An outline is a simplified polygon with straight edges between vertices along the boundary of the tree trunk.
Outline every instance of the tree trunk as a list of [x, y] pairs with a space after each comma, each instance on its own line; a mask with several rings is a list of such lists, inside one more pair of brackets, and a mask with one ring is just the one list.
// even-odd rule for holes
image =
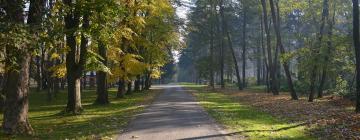
[[87, 74], [85, 73], [83, 73], [83, 75], [81, 79], [81, 89], [84, 90], [86, 89], [87, 81]]
[[[217, 28], [218, 37], [220, 41], [220, 84], [222, 89], [226, 88], [225, 87], [224, 74], [224, 56], [225, 58], [224, 54], [225, 50], [224, 45], [224, 35], [222, 31], [221, 33], [221, 23], [218, 14], [216, 14]], [[220, 1], [222, 4], [222, 0]]]
[[269, 79], [268, 79], [270, 87], [271, 87], [271, 92], [272, 90], [273, 95], [278, 95], [279, 93], [277, 83], [277, 81], [274, 69], [274, 65], [272, 59], [273, 59], [272, 54], [271, 41], [270, 30], [268, 20], [267, 5], [266, 0], [261, 0], [262, 5], [263, 19], [263, 23], [265, 31], [266, 39], [267, 50], [268, 60], [268, 67]]
[[243, 8], [243, 21], [242, 30], [243, 28], [242, 37], [242, 44], [243, 42], [242, 47], [242, 83], [243, 87], [246, 87], [246, 31], [247, 33], [246, 29], [247, 15], [246, 7], [244, 5]]
[[[87, 49], [88, 39], [83, 33], [81, 39], [81, 44], [78, 46], [76, 43], [75, 31], [80, 23], [80, 11], [75, 8], [74, 10], [69, 12], [65, 17], [65, 26], [67, 30], [72, 32], [67, 32], [66, 37], [67, 46], [69, 46], [69, 51], [67, 52], [66, 59], [67, 76], [68, 86], [68, 100], [65, 112], [69, 112], [74, 114], [78, 114], [82, 111], [81, 98], [81, 79], [84, 69], [86, 61]], [[82, 26], [86, 31], [89, 27], [89, 15], [84, 15]], [[69, 5], [67, 6], [72, 6], [72, 0], [64, 0], [64, 4]]]
[[117, 98], [124, 98], [125, 94], [125, 80], [121, 79], [119, 79], [118, 84]]
[[322, 98], [323, 96], [323, 91], [324, 87], [327, 77], [327, 75], [328, 63], [331, 52], [332, 46], [332, 41], [333, 29], [333, 25], [335, 24], [336, 6], [334, 2], [333, 5], [333, 10], [334, 10], [332, 14], [332, 18], [331, 19], [327, 21], [328, 26], [329, 24], [327, 35], [328, 33], [328, 38], [329, 38], [327, 42], [327, 46], [324, 58], [324, 63], [325, 63], [322, 69], [322, 74], [320, 80], [320, 82], [318, 90], [318, 98]]
[[[95, 81], [96, 77], [94, 72], [92, 70], [90, 73], [89, 83], [90, 89], [94, 89], [95, 87]], [[102, 55], [102, 57], [103, 57], [103, 56]]]
[[135, 92], [139, 92], [141, 89], [140, 90], [141, 80], [140, 75], [138, 75], [137, 78], [134, 83], [134, 90]]
[[211, 23], [210, 36], [210, 86], [213, 90], [215, 89], [214, 74], [214, 25], [213, 21], [214, 13], [214, 9], [216, 9], [216, 8], [212, 2], [211, 7], [212, 5], [211, 10], [211, 15], [210, 19], [211, 17], [210, 25]]
[[6, 85], [5, 83], [6, 83], [7, 76], [5, 72], [2, 76], [2, 78], [0, 86], [1, 86], [0, 89], [1, 87], [0, 94], [0, 112], [3, 112], [5, 103], [5, 94], [4, 90]]
[[143, 89], [148, 90], [151, 88], [151, 75], [149, 72], [147, 75], [146, 73], [145, 80], [145, 88]]
[[356, 110], [354, 110], [358, 113], [360, 113], [360, 71], [360, 39], [359, 22], [359, 1], [357, 0], [352, 0], [353, 4], [353, 37], [355, 50], [356, 60], [356, 72], [357, 70], [356, 77]]
[[[275, 11], [276, 11], [275, 8], [273, 0], [270, 0], [270, 4], [271, 12], [272, 17], [276, 34], [277, 41], [277, 45], [280, 49], [281, 54], [285, 55], [284, 54], [286, 53], [282, 43], [280, 29], [280, 25], [278, 19], [280, 19], [280, 17], [277, 17]], [[283, 65], [287, 79], [288, 84], [291, 96], [293, 100], [298, 100], [298, 98], [294, 88], [292, 80], [291, 75], [288, 64], [289, 63], [285, 61], [284, 60]]]
[[315, 63], [313, 67], [311, 70], [310, 79], [310, 90], [308, 102], [313, 102], [315, 94], [315, 84], [317, 76], [318, 66], [316, 63], [317, 61], [318, 63], [319, 56], [319, 52], [322, 45], [323, 33], [324, 35], [325, 27], [325, 22], [327, 19], [329, 14], [328, 9], [329, 5], [328, 4], [328, 0], [323, 0], [323, 9], [321, 23], [320, 27], [320, 31], [317, 45], [313, 47], [313, 57], [315, 57], [314, 61]]
[[[227, 22], [224, 15], [223, 6], [220, 6], [220, 12], [222, 20], [222, 24], [223, 32], [224, 36], [226, 34], [228, 42], [229, 47], [231, 52], [235, 67], [236, 74], [237, 80], [238, 84], [237, 82], [238, 88], [240, 90], [244, 89], [243, 88], [240, 77], [239, 71], [238, 64], [235, 54], [233, 47], [230, 33], [227, 28], [228, 26], [227, 27]], [[219, 4], [222, 5], [222, 3]]]
[[129, 95], [133, 94], [132, 93], [132, 81], [128, 81], [127, 86], [127, 90], [126, 94]]
[[43, 70], [41, 66], [41, 58], [38, 56], [36, 56], [35, 61], [36, 61], [37, 73], [36, 77], [37, 85], [37, 90], [38, 92], [42, 90], [43, 86], [43, 82], [42, 73]]
[[[17, 64], [20, 64], [21, 67], [19, 71], [11, 70], [7, 71], [7, 75], [12, 78], [6, 79], [6, 85], [4, 90], [6, 97], [4, 111], [3, 130], [7, 134], [32, 134], [33, 130], [29, 122], [28, 117], [28, 110], [29, 106], [28, 104], [29, 74], [30, 54], [25, 51], [23, 55], [18, 56]], [[6, 65], [9, 66], [9, 64]]]
[[[102, 71], [97, 71], [96, 76], [97, 83], [96, 81], [97, 87], [96, 85], [97, 91], [97, 98], [95, 102], [95, 104], [107, 104], [109, 103], [108, 96], [108, 92], [107, 77], [107, 73]], [[107, 52], [106, 48], [102, 42], [100, 42], [98, 46], [99, 55], [104, 59], [100, 61], [105, 65], [106, 67], [107, 65]]]
[[[31, 54], [28, 47], [25, 47], [21, 49], [16, 48], [13, 46], [6, 46], [5, 71], [7, 77], [3, 91], [6, 97], [4, 110], [4, 114], [2, 126], [4, 133], [9, 134], [32, 134], [33, 130], [29, 122], [28, 117], [28, 97], [30, 69]], [[7, 19], [12, 23], [15, 23], [19, 25], [24, 24], [24, 5], [23, 1], [18, 0], [14, 1], [12, 0], [8, 0], [0, 3], [5, 5], [3, 5], [3, 10], [7, 13], [7, 17], [4, 18]], [[42, 16], [45, 4], [45, 0], [30, 0], [28, 23], [30, 25], [31, 33], [36, 35], [35, 28], [32, 28], [41, 24]], [[13, 67], [11, 60], [16, 60], [17, 67]], [[23, 44], [25, 46], [29, 44]]]
[[145, 88], [145, 83], [144, 76], [141, 76], [140, 87], [141, 85], [141, 90], [144, 90]]

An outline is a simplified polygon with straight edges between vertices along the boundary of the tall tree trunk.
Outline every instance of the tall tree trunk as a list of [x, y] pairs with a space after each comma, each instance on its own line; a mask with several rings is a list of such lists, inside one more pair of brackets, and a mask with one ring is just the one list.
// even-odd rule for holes
[[335, 24], [336, 6], [335, 1], [333, 4], [333, 10], [334, 10], [332, 14], [332, 18], [331, 19], [327, 21], [328, 27], [329, 25], [327, 33], [329, 39], [328, 39], [327, 43], [327, 47], [325, 51], [325, 55], [323, 59], [325, 64], [324, 65], [322, 69], [322, 74], [320, 80], [320, 82], [318, 90], [318, 98], [322, 98], [323, 97], [323, 93], [325, 82], [327, 78], [327, 74], [328, 64], [329, 58], [332, 52], [331, 53], [332, 45], [332, 41], [333, 29], [333, 25]]
[[[7, 70], [7, 75], [12, 78], [7, 78], [6, 83], [4, 90], [6, 97], [4, 111], [3, 130], [7, 134], [32, 134], [33, 130], [29, 122], [28, 117], [28, 110], [29, 106], [28, 104], [29, 74], [30, 54], [26, 52], [21, 52], [24, 54], [17, 56], [18, 58], [17, 64], [20, 64], [20, 68], [19, 71], [15, 70]], [[10, 63], [7, 63], [6, 66], [10, 66]]]
[[[225, 58], [224, 54], [225, 50], [224, 45], [224, 35], [222, 31], [221, 33], [221, 23], [219, 18], [220, 18], [218, 14], [217, 13], [215, 19], [216, 17], [217, 29], [218, 36], [220, 43], [219, 42], [220, 46], [220, 84], [222, 89], [226, 88], [225, 87], [224, 74], [224, 60]], [[220, 1], [222, 4], [222, 0]]]
[[214, 15], [214, 8], [216, 11], [216, 8], [212, 2], [211, 7], [212, 5], [211, 10], [211, 15], [210, 19], [211, 18], [210, 22], [211, 26], [210, 33], [210, 86], [213, 90], [215, 89], [214, 74], [214, 25], [213, 21]]
[[360, 39], [359, 22], [359, 1], [357, 0], [352, 0], [353, 4], [353, 37], [355, 50], [356, 60], [356, 97], [356, 110], [354, 110], [358, 113], [360, 113]]
[[264, 71], [262, 71], [263, 69], [261, 58], [261, 45], [260, 45], [256, 47], [256, 83], [257, 85], [261, 85], [261, 84], [263, 80], [262, 73], [264, 73]]
[[[107, 73], [102, 71], [97, 71], [96, 76], [97, 83], [96, 81], [97, 87], [96, 85], [97, 91], [97, 98], [95, 102], [97, 104], [107, 104], [109, 103], [108, 96], [108, 92], [107, 77]], [[98, 50], [99, 54], [103, 59], [100, 61], [104, 64], [103, 65], [107, 66], [107, 53], [106, 46], [100, 41], [98, 46]]]
[[260, 24], [261, 28], [260, 26], [261, 32], [261, 46], [263, 59], [264, 65], [264, 76], [262, 76], [266, 79], [264, 79], [266, 84], [266, 91], [269, 92], [270, 92], [269, 79], [269, 67], [267, 58], [266, 53], [266, 51], [264, 43], [264, 27], [263, 12], [260, 16], [261, 26]]
[[[88, 39], [83, 33], [81, 39], [81, 44], [78, 46], [76, 43], [76, 39], [75, 32], [78, 27], [80, 23], [80, 10], [75, 8], [71, 11], [65, 16], [65, 26], [68, 31], [66, 37], [67, 46], [69, 46], [69, 51], [67, 52], [66, 59], [67, 76], [68, 86], [68, 100], [65, 112], [70, 112], [74, 114], [78, 114], [82, 111], [81, 98], [81, 79], [84, 69], [86, 61], [87, 49]], [[82, 28], [86, 31], [89, 27], [89, 15], [84, 14], [83, 19]], [[73, 0], [63, 0], [64, 4], [71, 7], [73, 6]]]
[[[28, 101], [30, 72], [29, 67], [30, 69], [31, 54], [26, 46], [30, 44], [23, 44], [24, 48], [20, 49], [16, 48], [13, 46], [5, 46], [6, 50], [5, 67], [5, 72], [7, 77], [3, 91], [6, 97], [4, 111], [4, 115], [3, 119], [2, 126], [4, 133], [9, 134], [32, 134], [33, 130], [29, 122], [28, 117], [28, 110], [29, 106]], [[8, 0], [0, 2], [0, 4], [3, 9], [7, 14], [5, 18], [11, 23], [15, 24], [20, 25], [24, 24], [24, 4], [22, 0]], [[45, 1], [41, 0], [30, 0], [28, 23], [31, 27], [31, 33], [36, 35], [36, 27], [42, 24], [41, 22]], [[11, 60], [15, 60], [19, 66], [13, 67]]]
[[239, 71], [238, 64], [233, 47], [232, 42], [231, 36], [230, 33], [227, 28], [228, 27], [227, 22], [226, 18], [225, 20], [223, 5], [222, 7], [222, 0], [220, 4], [221, 5], [220, 8], [220, 12], [222, 20], [222, 26], [223, 34], [226, 35], [227, 41], [228, 39], [228, 44], [231, 52], [235, 67], [236, 74], [237, 80], [238, 84], [237, 82], [238, 88], [240, 90], [244, 89], [243, 88], [240, 77]]
[[273, 59], [272, 54], [271, 41], [270, 30], [268, 20], [267, 5], [266, 0], [261, 0], [263, 16], [263, 23], [265, 31], [266, 39], [268, 64], [269, 82], [271, 89], [271, 90], [274, 95], [278, 95], [279, 93], [277, 83], [277, 81], [274, 69], [274, 65], [272, 59]]
[[246, 86], [246, 43], [247, 45], [246, 40], [246, 34], [247, 30], [246, 32], [247, 16], [247, 10], [245, 6], [243, 6], [243, 21], [242, 30], [243, 28], [242, 37], [242, 44], [243, 42], [242, 47], [242, 84], [245, 88]]
[[[281, 54], [285, 54], [286, 53], [282, 43], [280, 29], [280, 25], [278, 19], [280, 19], [280, 17], [277, 17], [276, 11], [273, 0], [270, 0], [270, 4], [271, 12], [272, 17], [276, 34], [277, 41], [277, 45], [280, 49]], [[284, 70], [286, 75], [289, 88], [290, 92], [290, 94], [293, 100], [298, 100], [298, 98], [294, 88], [292, 80], [291, 75], [288, 64], [288, 62], [284, 61], [283, 64]]]
[[[322, 45], [323, 33], [324, 35], [325, 29], [325, 23], [327, 20], [329, 14], [329, 10], [328, 0], [323, 0], [323, 9], [322, 16], [321, 20], [320, 31], [317, 44], [313, 49], [313, 57], [315, 57], [314, 61], [315, 63], [318, 62], [319, 58], [319, 52]], [[313, 102], [314, 98], [316, 84], [315, 84], [317, 76], [318, 66], [319, 65], [315, 64], [314, 65], [311, 70], [310, 79], [310, 90], [308, 102]]]

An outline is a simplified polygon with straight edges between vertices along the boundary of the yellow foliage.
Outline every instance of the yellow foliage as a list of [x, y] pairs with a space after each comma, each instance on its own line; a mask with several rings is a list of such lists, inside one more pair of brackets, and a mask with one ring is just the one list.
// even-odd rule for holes
[[52, 77], [62, 78], [65, 77], [67, 72], [66, 71], [66, 67], [65, 63], [61, 64], [60, 64], [49, 68], [49, 70], [53, 72]]

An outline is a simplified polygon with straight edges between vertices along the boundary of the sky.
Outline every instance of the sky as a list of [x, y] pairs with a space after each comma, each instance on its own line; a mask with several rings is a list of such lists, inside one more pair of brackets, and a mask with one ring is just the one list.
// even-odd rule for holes
[[176, 11], [178, 16], [183, 19], [187, 19], [187, 15], [190, 9], [188, 6], [192, 3], [191, 0], [180, 0], [183, 4], [183, 6], [177, 8]]
[[[190, 7], [188, 7], [192, 5], [192, 1], [191, 3], [192, 0], [180, 0], [183, 5], [184, 6], [178, 7], [177, 6], [176, 13], [179, 17], [185, 21], [186, 24], [187, 21], [187, 15], [190, 11]], [[175, 51], [173, 52], [174, 56], [175, 62], [178, 62], [178, 58], [179, 60], [180, 55], [178, 51]], [[183, 38], [181, 35], [180, 40], [183, 40]]]

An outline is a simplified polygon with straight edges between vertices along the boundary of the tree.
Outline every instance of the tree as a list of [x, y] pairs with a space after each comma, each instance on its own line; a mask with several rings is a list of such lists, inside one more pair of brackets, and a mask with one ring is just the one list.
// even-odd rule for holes
[[275, 75], [276, 71], [274, 70], [276, 70], [274, 66], [272, 54], [271, 43], [270, 29], [268, 21], [268, 17], [267, 6], [266, 0], [261, 0], [263, 16], [263, 22], [265, 33], [266, 38], [267, 52], [267, 57], [269, 62], [268, 63], [268, 69], [270, 77], [269, 76], [269, 81], [272, 93], [275, 95], [278, 95], [279, 93], [278, 89], [278, 85], [277, 79]]
[[[270, 0], [270, 4], [272, 19], [274, 24], [273, 25], [276, 33], [277, 45], [280, 49], [281, 54], [285, 55], [284, 54], [286, 53], [282, 43], [281, 35], [280, 30], [280, 23], [279, 18], [280, 20], [279, 14], [276, 14], [275, 10], [276, 11], [273, 0]], [[283, 65], [287, 79], [288, 84], [290, 91], [291, 96], [293, 100], [298, 100], [297, 94], [296, 94], [293, 83], [287, 60], [283, 60]]]
[[[319, 37], [318, 38], [318, 44], [319, 47], [314, 48], [314, 54], [313, 54], [315, 58], [314, 61], [316, 62], [318, 61], [318, 57], [319, 49], [320, 46], [321, 47], [322, 42], [325, 30], [326, 21], [328, 20], [329, 11], [329, 7], [328, 0], [323, 0], [323, 9], [321, 21]], [[311, 71], [310, 83], [310, 87], [309, 102], [312, 102], [314, 99], [315, 85], [317, 74], [317, 72], [318, 68], [316, 63], [313, 67], [313, 68]], [[322, 96], [322, 94], [319, 94], [320, 99]]]
[[[97, 104], [107, 104], [109, 103], [108, 96], [107, 72], [101, 71], [97, 71], [96, 75], [97, 85], [97, 91], [96, 89], [97, 94], [97, 98], [95, 102]], [[101, 41], [98, 47], [99, 55], [101, 56], [103, 60], [101, 61], [103, 64], [103, 65], [107, 66], [108, 61], [107, 58], [107, 51], [106, 47]]]
[[[30, 36], [36, 36], [37, 30], [41, 24], [42, 17], [45, 1], [39, 0], [38, 1], [32, 0], [30, 2], [28, 22], [29, 31], [24, 23], [25, 19], [24, 10], [24, 6], [25, 2], [21, 0], [17, 0], [15, 1], [1, 1], [1, 6], [6, 12], [5, 18], [8, 24], [5, 30], [9, 36], [8, 41], [3, 44], [6, 48], [5, 68], [7, 77], [11, 77], [6, 80], [3, 92], [4, 92], [6, 96], [4, 112], [3, 131], [8, 134], [32, 134], [33, 130], [28, 119], [28, 110], [29, 106], [28, 102], [29, 78], [29, 72], [31, 57], [31, 49]], [[26, 35], [20, 37], [15, 34], [19, 34]]]
[[[80, 8], [81, 2], [75, 2], [72, 0], [63, 0], [64, 4], [70, 8], [69, 12], [65, 16], [66, 41], [66, 43], [69, 48], [69, 50], [66, 55], [66, 63], [68, 90], [68, 100], [65, 112], [70, 112], [76, 114], [80, 113], [82, 111], [81, 98], [81, 80], [82, 74], [85, 68], [87, 52], [88, 38], [83, 31], [81, 34], [81, 40], [80, 44], [78, 44], [76, 31], [79, 30], [79, 25], [82, 24], [82, 29], [85, 31], [89, 29], [89, 13], [82, 14]], [[83, 18], [82, 22], [81, 22], [80, 18]]]
[[360, 71], [359, 73], [360, 69], [360, 31], [359, 26], [360, 28], [359, 19], [359, 1], [357, 0], [352, 0], [353, 4], [353, 38], [355, 50], [356, 60], [356, 97], [356, 112], [359, 113], [360, 113]]
[[[232, 58], [234, 62], [235, 69], [237, 80], [237, 85], [239, 90], [242, 90], [243, 88], [243, 86], [241, 82], [238, 65], [237, 58], [236, 58], [232, 43], [231, 37], [230, 33], [227, 28], [228, 28], [228, 25], [224, 15], [224, 11], [223, 4], [222, 0], [221, 1], [219, 5], [220, 5], [220, 13], [222, 21], [222, 27], [223, 35], [226, 35], [226, 38], [228, 42], [229, 47], [231, 52]], [[243, 71], [243, 78], [245, 78], [244, 73], [246, 71]], [[243, 57], [245, 54], [245, 52], [243, 52]], [[246, 81], [243, 81], [243, 85], [244, 83]], [[242, 61], [247, 61], [245, 60], [244, 60]], [[244, 65], [243, 66], [244, 68]]]

